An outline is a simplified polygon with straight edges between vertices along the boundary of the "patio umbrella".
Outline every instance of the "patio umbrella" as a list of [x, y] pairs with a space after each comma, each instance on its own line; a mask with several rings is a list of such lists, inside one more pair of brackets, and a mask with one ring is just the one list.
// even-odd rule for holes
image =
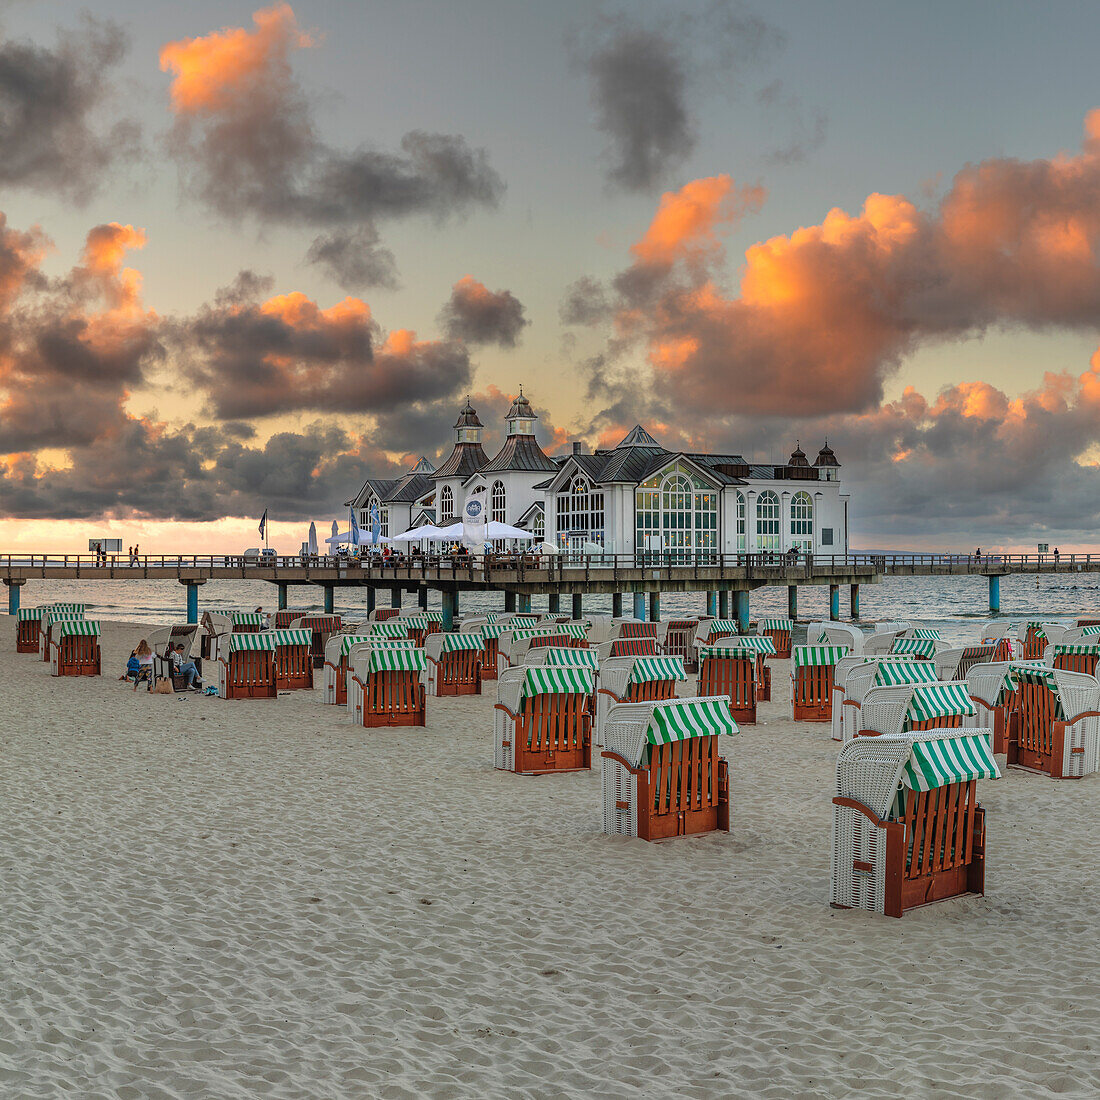
[[461, 525], [457, 525], [453, 528], [441, 529], [431, 524], [426, 524], [393, 537], [392, 542], [408, 542], [419, 541], [423, 539], [440, 540], [453, 536], [452, 532], [456, 529], [461, 530]]
[[526, 540], [532, 540], [536, 537], [530, 532], [500, 522], [492, 521], [487, 524], [487, 538], [491, 540], [507, 539]]
[[308, 553], [312, 556], [316, 556], [319, 550], [316, 526], [315, 522], [311, 522], [308, 534], [307, 547]]

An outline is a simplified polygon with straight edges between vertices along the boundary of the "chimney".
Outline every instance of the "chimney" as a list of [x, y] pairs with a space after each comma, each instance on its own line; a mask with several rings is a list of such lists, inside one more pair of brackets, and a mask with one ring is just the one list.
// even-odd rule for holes
[[579, 455], [583, 454], [582, 443], [578, 441], [574, 441], [572, 444], [572, 455]]

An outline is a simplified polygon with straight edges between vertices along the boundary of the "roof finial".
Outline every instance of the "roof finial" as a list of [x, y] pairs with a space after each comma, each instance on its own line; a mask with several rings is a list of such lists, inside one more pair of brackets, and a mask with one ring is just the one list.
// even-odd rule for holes
[[800, 449], [800, 439], [796, 439], [796, 450]]

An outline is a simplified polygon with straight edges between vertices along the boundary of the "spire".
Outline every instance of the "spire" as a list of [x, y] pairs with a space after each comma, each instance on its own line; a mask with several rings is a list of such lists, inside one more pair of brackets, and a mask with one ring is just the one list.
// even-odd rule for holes
[[508, 435], [534, 435], [534, 423], [537, 418], [528, 400], [523, 393], [521, 384], [518, 396], [514, 400], [506, 416], [506, 420], [508, 424]]

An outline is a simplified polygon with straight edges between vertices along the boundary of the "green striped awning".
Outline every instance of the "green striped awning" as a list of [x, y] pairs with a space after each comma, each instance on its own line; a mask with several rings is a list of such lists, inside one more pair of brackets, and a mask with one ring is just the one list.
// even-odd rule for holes
[[229, 636], [229, 652], [251, 650], [274, 650], [276, 646], [274, 632], [269, 633], [253, 633], [233, 634]]
[[373, 622], [370, 627], [370, 635], [377, 637], [403, 638], [407, 636], [407, 627], [404, 621], [395, 619], [378, 622]]
[[471, 651], [479, 651], [484, 648], [480, 636], [470, 633], [451, 632], [442, 635], [442, 652]]
[[718, 643], [708, 645], [704, 645], [699, 648], [698, 657], [700, 661], [711, 659], [738, 659], [753, 660], [758, 656], [757, 652], [749, 647], [738, 644], [728, 644], [735, 639], [720, 639]]
[[513, 637], [517, 640], [526, 639], [544, 635], [553, 635], [558, 633], [555, 627], [557, 624], [534, 627], [527, 627], [516, 629], [510, 625], [506, 629], [512, 629]]
[[275, 639], [276, 647], [293, 646], [310, 646], [312, 642], [312, 630], [296, 628], [275, 630], [270, 632]]
[[776, 655], [777, 651], [773, 639], [757, 635], [743, 635], [730, 639], [719, 639], [715, 648], [729, 647], [750, 650], [758, 654], [771, 655]]
[[431, 622], [427, 614], [419, 614], [406, 617], [399, 620], [406, 630], [427, 630]]
[[760, 623], [759, 628], [762, 632], [769, 630], [782, 632], [783, 631], [791, 631], [793, 624], [789, 618], [765, 618]]
[[254, 625], [263, 625], [266, 621], [266, 616], [261, 613], [232, 612], [230, 617], [233, 626]]
[[913, 742], [909, 759], [902, 772], [901, 781], [904, 786], [916, 792], [925, 792], [956, 782], [966, 782], [979, 779], [999, 779], [1000, 775], [986, 735], [961, 734], [957, 736]]
[[892, 661], [886, 660], [877, 663], [873, 686], [893, 686], [934, 682], [938, 679], [933, 663], [925, 661]]
[[484, 617], [488, 624], [495, 624], [497, 621], [501, 613], [489, 611], [484, 613]]
[[940, 633], [937, 629], [931, 628], [919, 627], [912, 630], [912, 637], [919, 639], [933, 640], [938, 641], [942, 639]]
[[504, 633], [512, 629], [511, 625], [507, 623], [495, 623], [491, 622], [481, 626], [479, 630], [480, 637], [485, 640], [489, 639], [498, 638]]
[[514, 614], [510, 620], [510, 622], [513, 628], [532, 627], [536, 625], [539, 620], [537, 615]]
[[1091, 644], [1056, 643], [1053, 647], [1053, 655], [1056, 657], [1060, 655], [1095, 655], [1100, 654], [1100, 642]]
[[341, 635], [340, 653], [342, 657], [348, 656], [352, 647], [372, 640], [368, 635], [355, 634], [353, 635]]
[[579, 639], [583, 639], [587, 637], [587, 629], [585, 623], [575, 622], [563, 623], [555, 624], [553, 633], [567, 635]]
[[807, 645], [805, 646], [795, 646], [793, 650], [793, 664], [795, 668], [808, 667], [835, 666], [840, 659], [848, 654], [848, 646], [833, 646]]
[[733, 735], [739, 733], [739, 727], [732, 717], [727, 699], [686, 699], [655, 706], [646, 734], [646, 740], [652, 745], [660, 745], [702, 736], [719, 735]]
[[71, 614], [79, 617], [83, 617], [86, 611], [86, 604], [82, 603], [72, 603], [56, 602], [48, 606], [50, 610]]
[[50, 611], [47, 618], [47, 625], [51, 626], [57, 623], [72, 621], [81, 621], [84, 617], [83, 613], [71, 613]]
[[937, 718], [958, 715], [973, 716], [975, 712], [974, 704], [966, 684], [961, 682], [952, 683], [916, 685], [906, 711], [905, 719], [909, 721], [926, 721]]
[[1018, 686], [1026, 683], [1039, 684], [1047, 688], [1053, 695], [1055, 699], [1055, 709], [1054, 718], [1058, 720], [1065, 720], [1066, 716], [1062, 703], [1055, 676], [1054, 670], [1044, 665], [1035, 663], [1017, 664], [1013, 663], [1010, 673]]
[[891, 647], [891, 655], [898, 655], [914, 654], [926, 658], [934, 657], [936, 649], [935, 640], [918, 638], [895, 638]]
[[442, 610], [427, 610], [422, 613], [424, 618], [426, 618], [429, 623], [443, 623], [443, 614]]
[[686, 681], [687, 677], [681, 657], [637, 657], [634, 661], [628, 683], [641, 683], [667, 680]]
[[720, 633], [735, 634], [740, 632], [740, 626], [738, 620], [720, 619], [714, 619], [705, 623], [709, 634]]
[[556, 646], [546, 648], [546, 663], [551, 666], [562, 667], [579, 667], [598, 671], [599, 665], [599, 652], [595, 649], [587, 648], [583, 649], [568, 647], [560, 647]]
[[100, 636], [100, 622], [74, 618], [61, 620], [57, 624], [57, 629], [56, 633], [60, 636], [69, 635]]
[[40, 620], [45, 610], [41, 608], [29, 607], [25, 608], [21, 607], [18, 611], [18, 621]]
[[1088, 626], [1081, 629], [1082, 635], [1087, 636], [1097, 635], [1100, 634], [1100, 624]]
[[407, 648], [372, 648], [369, 659], [368, 670], [369, 674], [394, 671], [424, 672], [426, 668], [426, 660], [423, 650], [411, 647]]
[[592, 671], [584, 668], [570, 667], [530, 666], [526, 670], [521, 694], [521, 698], [539, 694], [583, 694], [590, 695], [594, 690], [594, 680]]

